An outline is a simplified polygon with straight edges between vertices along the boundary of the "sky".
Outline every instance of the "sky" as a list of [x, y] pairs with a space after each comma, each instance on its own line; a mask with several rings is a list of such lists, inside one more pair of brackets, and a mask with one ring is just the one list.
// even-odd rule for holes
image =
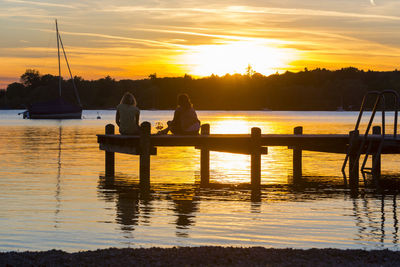
[[[317, 68], [338, 69], [351, 66], [366, 70], [392, 70], [400, 68], [400, 0], [255, 0], [203, 1], [121, 0], [106, 1], [102, 0], [37, 1], [31, 0], [0, 0], [0, 89], [15, 81], [28, 69], [36, 69], [42, 74], [58, 75], [55, 23], [57, 18], [61, 36], [73, 74], [88, 79], [98, 79], [108, 75], [118, 80], [145, 78], [154, 73], [159, 77], [181, 76], [188, 74], [197, 77], [230, 73], [244, 73], [249, 65], [257, 72], [267, 75], [272, 73]], [[67, 69], [62, 64], [62, 75], [68, 77]]]

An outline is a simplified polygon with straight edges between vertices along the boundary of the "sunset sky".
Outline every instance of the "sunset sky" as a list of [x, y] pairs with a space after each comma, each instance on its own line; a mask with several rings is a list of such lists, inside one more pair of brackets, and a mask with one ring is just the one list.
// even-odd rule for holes
[[[143, 78], [154, 72], [159, 76], [181, 76], [186, 73], [195, 76], [222, 75], [226, 73], [244, 73], [249, 64], [258, 72], [268, 75], [272, 73], [317, 68], [336, 69], [351, 66], [367, 70], [394, 70], [400, 66], [400, 0], [278, 0], [183, 1], [141, 0], [132, 1], [114, 0], [46, 1], [0, 0], [0, 89], [17, 79], [29, 68], [38, 69], [42, 74], [49, 73], [57, 75], [55, 20], [57, 17], [61, 35], [73, 73], [86, 79], [96, 79], [109, 75], [117, 80]], [[63, 75], [68, 76], [64, 67]]]

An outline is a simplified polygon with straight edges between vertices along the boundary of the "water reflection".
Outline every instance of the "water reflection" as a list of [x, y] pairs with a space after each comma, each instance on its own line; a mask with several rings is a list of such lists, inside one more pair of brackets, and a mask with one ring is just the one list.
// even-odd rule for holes
[[[254, 194], [246, 184], [233, 186], [224, 184], [211, 184], [210, 188], [200, 188], [199, 184], [153, 184], [151, 191], [140, 191], [137, 179], [124, 175], [119, 175], [115, 178], [107, 178], [100, 176], [98, 183], [98, 196], [106, 202], [115, 203], [116, 211], [116, 221], [123, 232], [130, 233], [143, 226], [153, 226], [155, 217], [163, 214], [154, 206], [167, 202], [169, 207], [166, 209], [172, 212], [171, 216], [176, 230], [175, 235], [179, 238], [191, 238], [191, 229], [196, 227], [197, 216], [204, 216], [200, 207], [208, 202], [216, 202], [215, 210], [219, 210], [218, 201], [222, 205], [228, 201], [235, 203], [240, 202], [249, 202], [248, 214], [264, 214], [268, 218], [268, 206], [275, 203], [291, 203], [295, 206], [305, 202], [311, 203], [327, 199], [341, 201], [352, 205], [352, 213], [348, 215], [353, 219], [354, 226], [357, 230], [352, 239], [367, 248], [371, 242], [382, 248], [391, 243], [398, 248], [398, 234], [397, 195], [378, 195], [366, 192], [356, 198], [351, 197], [350, 192], [335, 185], [319, 184], [312, 178], [305, 179], [304, 183], [300, 186], [289, 185], [285, 186], [263, 186], [254, 201]], [[280, 223], [275, 226], [280, 228]], [[327, 210], [328, 214], [333, 210]], [[270, 224], [267, 219], [265, 223]], [[271, 222], [275, 220], [271, 217]]]
[[[373, 196], [365, 195], [352, 199], [353, 207], [353, 215], [355, 219], [355, 224], [358, 230], [357, 237], [354, 239], [366, 244], [370, 242], [378, 243], [381, 248], [384, 248], [386, 241], [393, 243], [397, 249], [398, 245], [398, 229], [397, 206], [397, 194], [389, 195]], [[387, 235], [386, 233], [388, 229], [392, 229], [392, 236]]]
[[134, 231], [136, 226], [141, 225], [151, 225], [151, 216], [154, 210], [153, 201], [162, 198], [164, 198], [172, 204], [171, 210], [172, 210], [176, 219], [174, 223], [176, 226], [176, 235], [182, 237], [188, 237], [186, 230], [195, 223], [195, 214], [198, 210], [198, 203], [199, 199], [196, 195], [200, 189], [198, 186], [181, 187], [177, 185], [173, 187], [169, 185], [162, 185], [155, 191], [141, 190], [137, 181], [131, 180], [128, 176], [120, 175], [115, 178], [100, 176], [98, 184], [98, 196], [108, 202], [115, 202], [116, 206], [116, 221], [120, 226], [122, 231], [127, 232]]
[[[199, 188], [199, 152], [191, 148], [160, 148], [158, 155], [152, 158], [152, 192], [140, 192], [137, 174], [139, 163], [136, 157], [118, 154], [116, 162], [118, 171], [126, 172], [109, 181], [98, 175], [104, 171], [104, 153], [99, 151], [95, 135], [104, 131], [104, 122], [84, 120], [75, 122], [60, 121], [44, 122], [24, 121], [9, 125], [0, 120], [0, 193], [2, 200], [0, 211], [0, 250], [44, 250], [56, 248], [72, 251], [102, 248], [113, 246], [172, 246], [223, 245], [309, 248], [315, 247], [364, 248], [380, 248], [399, 249], [399, 223], [397, 210], [399, 179], [385, 180], [385, 187], [395, 190], [374, 192], [361, 188], [359, 197], [351, 198], [349, 192], [344, 188], [340, 171], [343, 155], [324, 154], [313, 152], [304, 152], [304, 176], [300, 183], [291, 183], [292, 151], [282, 148], [271, 148], [268, 155], [262, 157], [262, 189], [258, 192], [251, 192], [250, 187], [249, 156], [211, 152], [211, 188]], [[250, 127], [261, 126], [264, 133], [290, 133], [300, 120], [308, 133], [324, 131], [328, 133], [342, 133], [354, 126], [353, 119], [332, 125], [325, 121], [337, 120], [337, 114], [331, 119], [316, 113], [293, 119], [299, 113], [281, 114], [270, 112], [266, 115], [240, 112], [230, 118], [210, 112], [203, 115], [205, 121], [215, 125], [211, 132], [226, 131], [249, 133]], [[383, 154], [384, 168], [392, 174], [400, 173], [398, 157]], [[151, 118], [160, 121], [160, 112], [155, 112]], [[109, 118], [108, 123], [114, 119], [115, 111]], [[169, 112], [164, 120], [171, 117]], [[320, 122], [326, 123], [321, 128]]]
[[168, 198], [172, 201], [172, 208], [171, 208], [174, 213], [174, 217], [176, 217], [175, 223], [176, 227], [176, 235], [180, 237], [188, 237], [187, 229], [189, 229], [191, 225], [195, 225], [195, 215], [198, 210], [199, 203], [200, 199], [199, 195], [200, 193], [200, 189], [198, 185], [193, 186], [187, 186], [171, 188], [170, 186]]
[[58, 218], [61, 208], [61, 200], [60, 196], [61, 192], [61, 169], [62, 167], [61, 160], [62, 132], [62, 127], [60, 124], [59, 129], [58, 148], [58, 152], [57, 171], [56, 185], [55, 198], [56, 202], [54, 227], [57, 228], [60, 221]]
[[[121, 230], [128, 233], [135, 230], [135, 226], [139, 224], [140, 210], [139, 206], [142, 204], [146, 206], [143, 213], [147, 214], [151, 213], [151, 202], [148, 194], [141, 194], [137, 183], [133, 183], [126, 179], [99, 176], [98, 191], [101, 198], [108, 202], [116, 202], [116, 222], [121, 226]], [[147, 200], [143, 203], [139, 202], [142, 200]], [[144, 219], [147, 220], [148, 216]]]
[[393, 195], [393, 214], [394, 228], [392, 233], [393, 235], [393, 243], [396, 244], [398, 243], [398, 232], [399, 228], [398, 225], [397, 208], [397, 195]]
[[252, 214], [253, 213], [261, 213], [261, 204], [260, 200], [259, 202], [256, 202], [252, 201], [250, 210]]

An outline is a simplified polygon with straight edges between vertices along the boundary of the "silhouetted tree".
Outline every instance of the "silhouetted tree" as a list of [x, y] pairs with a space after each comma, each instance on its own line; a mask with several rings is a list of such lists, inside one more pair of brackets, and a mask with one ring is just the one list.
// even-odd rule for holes
[[[84, 108], [114, 108], [119, 102], [123, 94], [128, 91], [136, 96], [140, 108], [171, 109], [175, 108], [177, 93], [188, 93], [197, 109], [242, 109], [246, 110], [267, 108], [277, 110], [335, 110], [339, 107], [358, 109], [363, 95], [370, 90], [384, 90], [389, 89], [400, 90], [400, 71], [383, 72], [369, 71], [363, 71], [353, 67], [344, 68], [334, 71], [319, 68], [312, 70], [306, 68], [302, 71], [296, 73], [288, 71], [282, 74], [276, 74], [265, 76], [259, 73], [255, 73], [249, 64], [248, 71], [245, 75], [237, 74], [227, 74], [223, 76], [213, 75], [201, 78], [194, 78], [187, 74], [181, 77], [157, 77], [156, 73], [150, 74], [147, 79], [137, 80], [123, 80], [117, 81], [109, 76], [96, 80], [86, 80], [80, 77], [73, 77]], [[28, 69], [21, 77], [21, 83], [13, 83], [8, 86], [0, 106], [5, 107], [17, 108], [27, 104], [47, 100], [58, 96], [58, 77], [48, 74], [42, 75], [36, 70]], [[71, 102], [76, 101], [73, 91], [72, 80], [62, 80], [62, 97]]]
[[32, 88], [36, 87], [40, 85], [41, 79], [39, 72], [39, 71], [32, 69], [27, 69], [25, 73], [21, 75], [20, 79], [22, 83], [25, 87], [29, 87]]
[[12, 83], [7, 86], [6, 93], [7, 98], [11, 99], [14, 98], [18, 97], [21, 98], [25, 96], [27, 91], [25, 86], [24, 85], [20, 83], [15, 82], [13, 83]]

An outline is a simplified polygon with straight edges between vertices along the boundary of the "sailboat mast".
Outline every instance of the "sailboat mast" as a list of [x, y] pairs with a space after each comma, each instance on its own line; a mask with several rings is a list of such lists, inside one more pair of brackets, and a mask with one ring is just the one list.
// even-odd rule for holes
[[67, 57], [63, 44], [62, 40], [61, 35], [59, 35], [59, 39], [63, 53], [67, 66], [72, 82], [76, 98], [77, 98], [78, 103], [80, 107], [82, 107], [79, 95], [75, 84], [74, 79], [72, 75]]
[[60, 57], [59, 40], [59, 35], [58, 28], [57, 19], [55, 20], [56, 26], [57, 42], [58, 57], [58, 61], [59, 77], [59, 95], [61, 98], [61, 72]]

